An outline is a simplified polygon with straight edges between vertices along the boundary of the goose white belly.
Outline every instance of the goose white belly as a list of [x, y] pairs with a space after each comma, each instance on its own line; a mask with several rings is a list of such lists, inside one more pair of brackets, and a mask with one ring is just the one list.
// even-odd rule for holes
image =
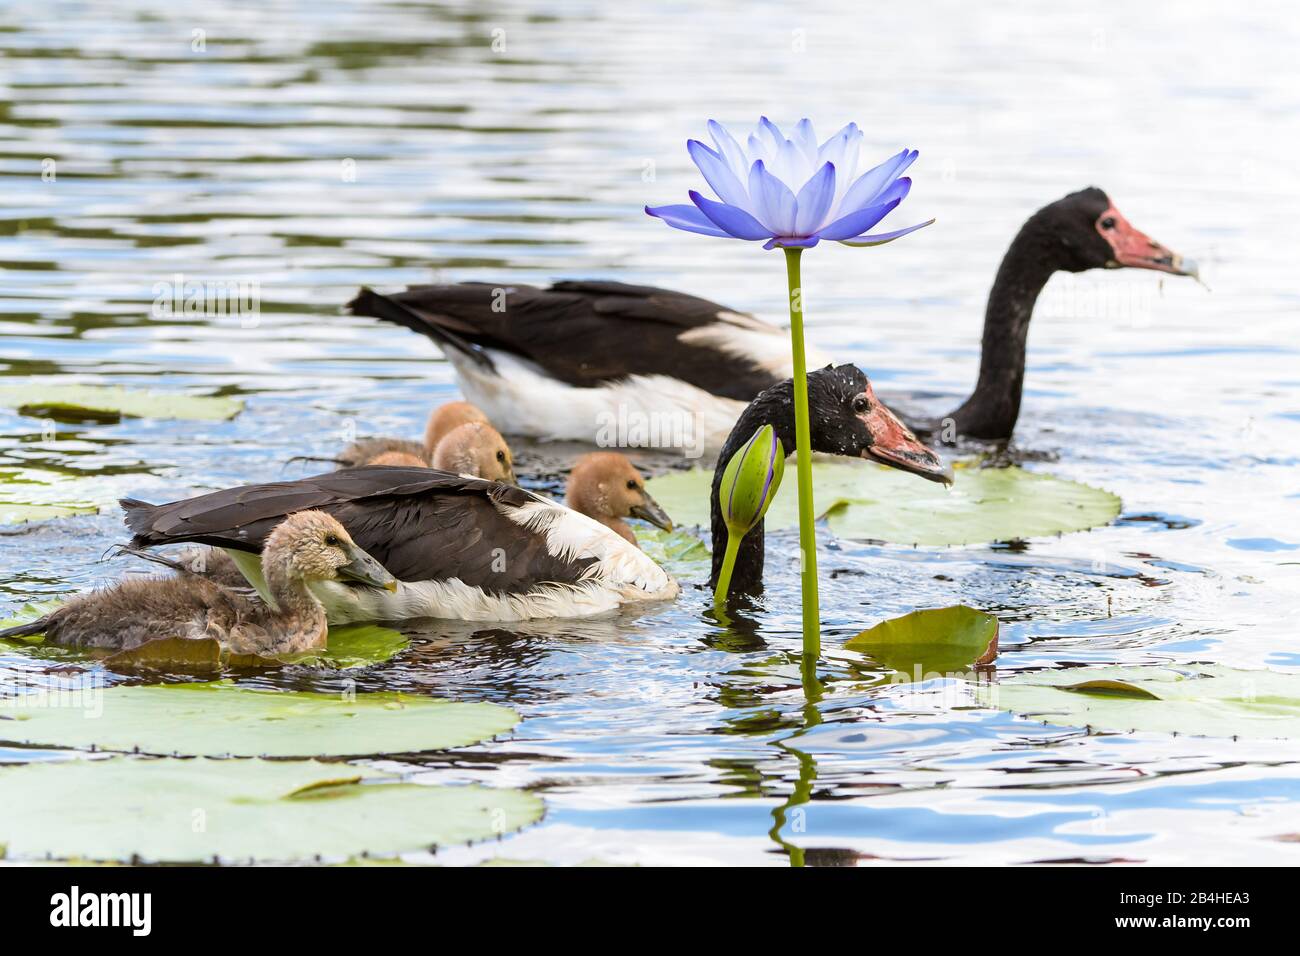
[[574, 387], [549, 376], [532, 363], [507, 353], [488, 351], [496, 370], [489, 370], [455, 353], [449, 353], [465, 398], [482, 409], [499, 431], [546, 440], [574, 440], [606, 447], [680, 448], [697, 457], [720, 447], [746, 403], [716, 396], [669, 376], [631, 376], [620, 381], [593, 387]]
[[482, 622], [513, 622], [546, 618], [571, 618], [584, 617], [615, 610], [626, 603], [674, 598], [680, 591], [675, 581], [657, 593], [645, 592], [597, 580], [575, 584], [540, 584], [526, 592], [513, 594], [493, 594], [453, 578], [445, 581], [399, 582], [396, 594], [372, 588], [359, 589], [328, 582], [312, 588], [325, 608], [330, 624], [434, 618]]
[[[499, 431], [547, 440], [575, 440], [607, 447], [681, 448], [691, 458], [719, 451], [747, 402], [717, 396], [669, 375], [636, 375], [595, 387], [573, 387], [549, 375], [537, 365], [510, 353], [487, 349], [495, 370], [489, 370], [461, 353], [445, 349], [466, 399], [481, 407]], [[789, 342], [783, 333], [740, 331], [728, 325], [728, 351], [742, 351], [780, 379], [791, 376]], [[707, 344], [706, 326], [682, 337], [692, 344]], [[809, 367], [817, 367], [820, 356], [810, 352]]]

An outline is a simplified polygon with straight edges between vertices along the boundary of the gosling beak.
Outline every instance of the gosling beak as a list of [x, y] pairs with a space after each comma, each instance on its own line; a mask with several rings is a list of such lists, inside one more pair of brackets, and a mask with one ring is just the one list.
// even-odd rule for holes
[[[1179, 255], [1138, 230], [1112, 205], [1106, 211], [1099, 220], [1098, 230], [1111, 246], [1114, 260], [1106, 265], [1111, 268], [1128, 267], [1146, 269], [1177, 275], [1198, 276], [1197, 262]], [[1099, 224], [1114, 219], [1113, 228], [1105, 229]]]
[[671, 532], [674, 526], [672, 520], [667, 514], [649, 494], [643, 492], [643, 502], [630, 508], [630, 516], [646, 521], [663, 530]]
[[378, 561], [363, 550], [353, 545], [346, 550], [350, 561], [339, 568], [337, 572], [340, 579], [393, 592], [397, 591], [397, 581]]
[[863, 457], [870, 458], [887, 465], [932, 481], [951, 484], [952, 478], [937, 454], [918, 440], [914, 434], [882, 403], [875, 399], [873, 394], [871, 408], [861, 417], [873, 441], [862, 453]]

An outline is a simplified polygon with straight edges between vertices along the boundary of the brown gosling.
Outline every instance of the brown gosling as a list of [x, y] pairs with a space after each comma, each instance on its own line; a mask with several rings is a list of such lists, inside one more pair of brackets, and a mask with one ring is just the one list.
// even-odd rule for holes
[[503, 437], [489, 424], [481, 422], [468, 422], [453, 429], [439, 440], [432, 458], [432, 466], [437, 469], [510, 484], [518, 484], [514, 473], [512, 455]]
[[343, 468], [351, 468], [373, 463], [374, 458], [384, 453], [393, 452], [408, 454], [421, 460], [421, 464], [427, 467], [432, 461], [439, 443], [449, 432], [462, 425], [473, 422], [490, 425], [487, 416], [473, 404], [461, 400], [440, 405], [429, 414], [423, 443], [411, 440], [385, 437], [363, 439], [349, 445], [339, 456], [337, 460]]
[[632, 544], [637, 545], [635, 533], [625, 519], [631, 517], [642, 519], [661, 529], [672, 531], [672, 520], [645, 490], [645, 480], [625, 455], [615, 452], [594, 452], [579, 458], [571, 471], [566, 486], [566, 502], [569, 507], [590, 517], [614, 531]]
[[326, 612], [310, 587], [316, 583], [331, 581], [395, 590], [397, 581], [375, 559], [357, 546], [337, 520], [321, 511], [303, 511], [288, 516], [269, 535], [261, 559], [264, 576], [276, 608], [198, 576], [134, 578], [73, 599], [41, 619], [0, 632], [0, 638], [43, 634], [47, 642], [69, 647], [127, 650], [160, 638], [215, 639], [232, 653], [270, 656], [314, 650], [327, 646]]
[[428, 462], [421, 457], [408, 452], [394, 451], [387, 451], [373, 457], [364, 464], [368, 466], [411, 467], [428, 467]]
[[479, 423], [491, 426], [490, 420], [477, 406], [465, 401], [454, 401], [439, 406], [431, 412], [427, 422], [424, 441], [424, 446], [431, 458], [441, 441], [452, 431], [466, 424]]

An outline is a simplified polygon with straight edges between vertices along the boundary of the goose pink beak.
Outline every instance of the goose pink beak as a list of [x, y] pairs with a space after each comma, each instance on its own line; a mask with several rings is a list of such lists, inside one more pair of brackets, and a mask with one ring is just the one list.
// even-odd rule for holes
[[937, 454], [917, 438], [890, 409], [869, 393], [871, 404], [869, 409], [858, 417], [864, 422], [874, 443], [863, 452], [863, 456], [887, 465], [932, 481], [951, 484], [953, 479]]
[[1112, 248], [1114, 259], [1111, 267], [1129, 267], [1147, 269], [1178, 275], [1197, 275], [1196, 263], [1177, 254], [1132, 226], [1112, 204], [1097, 221], [1097, 230]]

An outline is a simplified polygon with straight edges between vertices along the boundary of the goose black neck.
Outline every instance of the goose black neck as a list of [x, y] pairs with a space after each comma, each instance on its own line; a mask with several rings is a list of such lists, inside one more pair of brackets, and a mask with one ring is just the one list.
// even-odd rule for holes
[[1025, 223], [1003, 258], [987, 303], [983, 333], [980, 370], [975, 390], [965, 403], [951, 415], [958, 433], [983, 439], [1005, 439], [1011, 435], [1019, 415], [1024, 381], [1028, 329], [1036, 301], [1044, 285], [1057, 268], [1053, 254], [1059, 241], [1034, 217]]
[[[720, 453], [712, 483], [711, 497], [712, 567], [710, 586], [716, 586], [728, 540], [728, 533], [720, 505], [720, 489], [723, 473], [732, 456], [741, 449], [757, 429], [766, 424], [772, 426], [783, 448], [788, 451], [795, 448], [795, 429], [792, 381], [786, 380], [764, 391], [744, 411], [730, 433]], [[761, 520], [744, 538], [740, 545], [731, 581], [731, 592], [753, 594], [761, 592], [764, 563], [764, 525]]]

